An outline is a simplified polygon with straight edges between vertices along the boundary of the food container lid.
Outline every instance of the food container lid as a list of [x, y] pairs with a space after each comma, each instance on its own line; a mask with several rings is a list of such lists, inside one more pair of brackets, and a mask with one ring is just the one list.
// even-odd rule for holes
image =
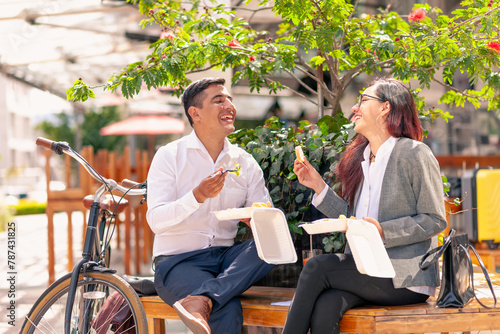
[[347, 229], [347, 223], [348, 219], [336, 219], [325, 218], [316, 220], [309, 223], [305, 223], [297, 226], [302, 228], [309, 234], [318, 234], [334, 232], [345, 232]]
[[218, 220], [234, 220], [247, 218], [251, 218], [251, 213], [254, 208], [252, 207], [244, 207], [242, 208], [234, 208], [218, 211], [213, 211], [212, 213], [216, 216]]
[[285, 215], [281, 210], [274, 208], [253, 208], [251, 215], [252, 218], [250, 222], [259, 257], [266, 262], [274, 264], [295, 263], [297, 259], [296, 251], [292, 241]]
[[379, 277], [391, 278], [395, 277], [395, 272], [377, 228], [372, 224], [365, 221], [350, 219], [348, 222], [348, 228], [346, 234], [347, 239], [357, 267], [359, 272], [370, 276]]

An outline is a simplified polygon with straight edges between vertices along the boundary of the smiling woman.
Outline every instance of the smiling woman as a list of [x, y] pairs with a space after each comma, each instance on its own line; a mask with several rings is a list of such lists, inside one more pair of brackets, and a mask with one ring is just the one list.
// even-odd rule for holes
[[358, 270], [351, 252], [353, 245], [348, 246], [344, 254], [332, 254], [320, 255], [307, 261], [301, 273], [294, 298], [285, 325], [283, 334], [327, 333], [338, 333], [340, 320], [345, 312], [354, 307], [368, 304], [392, 306], [419, 303], [434, 295], [438, 282], [438, 268], [436, 264], [430, 271], [423, 272], [419, 267], [420, 258], [428, 251], [437, 245], [436, 235], [447, 227], [443, 202], [443, 189], [438, 162], [428, 147], [422, 143], [422, 130], [411, 92], [399, 81], [391, 79], [380, 79], [367, 88], [352, 108], [357, 136], [340, 157], [335, 173], [335, 179], [341, 182], [338, 193], [329, 188], [321, 176], [306, 158], [303, 162], [295, 161], [294, 170], [300, 183], [314, 190], [313, 205], [329, 218], [353, 215], [366, 222], [381, 239], [394, 269], [395, 275], [389, 278], [372, 274], [366, 275]]

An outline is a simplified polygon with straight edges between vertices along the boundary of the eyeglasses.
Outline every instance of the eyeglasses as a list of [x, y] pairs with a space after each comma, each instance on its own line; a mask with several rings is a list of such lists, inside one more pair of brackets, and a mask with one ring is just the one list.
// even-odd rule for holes
[[365, 94], [360, 94], [359, 98], [358, 96], [358, 100], [357, 104], [358, 108], [360, 107], [363, 101], [363, 98], [366, 97], [377, 100], [381, 102], [385, 102], [384, 100], [375, 96], [373, 96]]

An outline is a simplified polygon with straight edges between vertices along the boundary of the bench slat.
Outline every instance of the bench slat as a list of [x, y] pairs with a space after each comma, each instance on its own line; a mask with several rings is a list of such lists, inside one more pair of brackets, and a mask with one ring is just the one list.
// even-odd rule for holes
[[[493, 330], [500, 328], [500, 308], [492, 309], [483, 308], [475, 301], [470, 303], [467, 307], [459, 309], [455, 308], [439, 308], [435, 306], [435, 302], [431, 301], [426, 303], [406, 306], [392, 307], [372, 306], [350, 309], [344, 316], [340, 325], [340, 331], [348, 333], [391, 333], [395, 332], [404, 333], [414, 333], [416, 328], [421, 332], [441, 332]], [[290, 300], [293, 295], [293, 289], [273, 288], [272, 296], [264, 294], [267, 290], [259, 287], [252, 287], [241, 298], [243, 308], [244, 324], [248, 326], [277, 327], [283, 327], [288, 311], [288, 307], [271, 305], [271, 302]], [[148, 318], [163, 319], [178, 319], [177, 315], [173, 309], [162, 301], [158, 296], [141, 297], [150, 325], [158, 328], [158, 324]], [[160, 328], [150, 333], [162, 333]]]
[[378, 317], [376, 323], [376, 333], [393, 333], [396, 331], [399, 333], [415, 333], [418, 328], [418, 333], [441, 332], [455, 332], [474, 331], [497, 330], [500, 328], [500, 318], [497, 314], [491, 313], [460, 313], [450, 314], [438, 314], [422, 316], [404, 316]]
[[340, 331], [346, 333], [375, 333], [376, 323], [374, 317], [366, 316], [361, 315], [357, 316], [345, 313], [340, 324]]
[[[500, 330], [500, 306], [494, 309], [483, 308], [475, 299], [464, 308], [440, 308], [435, 306], [435, 298], [425, 303], [413, 305], [399, 306], [368, 306], [352, 309], [346, 312], [340, 324], [340, 331], [347, 333], [397, 333], [452, 332]], [[240, 297], [243, 309], [244, 325], [249, 326], [272, 327], [283, 328], [288, 312], [288, 306], [270, 305], [275, 302], [290, 301], [293, 297], [295, 289], [289, 288], [265, 287], [253, 286]], [[148, 320], [148, 327], [151, 334], [161, 334], [165, 333], [164, 323], [162, 319], [179, 319], [175, 311], [157, 296], [146, 296], [141, 298]], [[500, 274], [490, 273], [495, 289], [499, 295]], [[478, 275], [476, 281], [476, 288], [485, 289], [481, 279]], [[480, 299], [487, 305], [493, 305], [492, 298]]]

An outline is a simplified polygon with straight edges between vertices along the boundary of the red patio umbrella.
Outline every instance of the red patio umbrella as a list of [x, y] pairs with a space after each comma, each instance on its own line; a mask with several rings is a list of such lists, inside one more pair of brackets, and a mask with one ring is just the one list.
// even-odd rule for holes
[[101, 128], [100, 133], [102, 135], [148, 135], [149, 150], [151, 154], [154, 152], [154, 136], [164, 134], [183, 134], [185, 126], [182, 120], [165, 115], [137, 115]]

